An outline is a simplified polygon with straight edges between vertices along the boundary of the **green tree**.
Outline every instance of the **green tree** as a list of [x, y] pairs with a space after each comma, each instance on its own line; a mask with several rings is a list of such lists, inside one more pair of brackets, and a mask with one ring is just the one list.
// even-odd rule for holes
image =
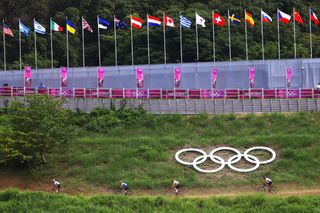
[[9, 134], [6, 139], [2, 139], [5, 141], [4, 146], [11, 147], [15, 147], [16, 144], [19, 144], [18, 151], [27, 157], [25, 157], [20, 155], [15, 152], [9, 152], [6, 154], [14, 155], [18, 155], [18, 159], [22, 158], [30, 163], [37, 163], [39, 162], [46, 163], [45, 153], [56, 144], [66, 142], [72, 139], [74, 135], [70, 125], [68, 121], [70, 113], [61, 107], [65, 101], [54, 99], [48, 96], [35, 95], [27, 98], [25, 105], [17, 101], [10, 103], [8, 110], [9, 119], [13, 134]]

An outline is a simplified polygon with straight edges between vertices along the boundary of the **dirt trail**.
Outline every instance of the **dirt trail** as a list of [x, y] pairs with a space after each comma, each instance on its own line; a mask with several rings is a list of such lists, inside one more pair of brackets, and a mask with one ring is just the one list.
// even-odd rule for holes
[[[240, 187], [234, 186], [229, 186], [222, 188], [182, 188], [180, 197], [184, 197], [193, 198], [199, 197], [204, 198], [214, 196], [232, 197], [246, 195], [254, 195], [258, 193], [256, 189], [258, 186], [244, 186]], [[18, 188], [22, 190], [41, 191], [48, 192], [50, 188], [50, 183], [41, 181], [35, 181], [28, 179], [26, 180], [18, 175], [14, 176], [10, 175], [0, 172], [0, 190], [4, 190], [8, 188]], [[297, 185], [287, 184], [282, 185], [277, 185], [278, 192], [274, 194], [268, 194], [271, 196], [282, 196], [280, 197], [293, 196], [320, 195], [320, 185], [314, 186], [311, 188], [302, 187]], [[62, 193], [73, 195], [83, 195], [87, 196], [102, 195], [114, 195], [116, 190], [107, 188], [100, 186], [87, 185], [84, 189], [84, 187], [77, 189], [65, 187], [62, 188]], [[160, 195], [173, 197], [175, 196], [170, 189], [153, 189], [155, 190], [147, 189], [132, 189], [134, 196], [156, 196]]]

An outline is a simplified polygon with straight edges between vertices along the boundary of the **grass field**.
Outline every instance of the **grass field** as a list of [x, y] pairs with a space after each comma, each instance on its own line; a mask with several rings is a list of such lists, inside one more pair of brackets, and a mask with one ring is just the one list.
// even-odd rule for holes
[[292, 197], [283, 198], [277, 197], [253, 196], [247, 196], [232, 198], [219, 197], [202, 199], [198, 198], [178, 198], [172, 199], [161, 197], [135, 197], [113, 196], [105, 196], [85, 197], [79, 196], [57, 195], [40, 192], [24, 192], [22, 193], [17, 190], [9, 190], [4, 192], [0, 192], [0, 212], [6, 213], [9, 212], [60, 212], [167, 212], [234, 212], [255, 212], [259, 213], [268, 212], [294, 212], [298, 213], [305, 212], [320, 212], [320, 196]]
[[[50, 180], [53, 176], [61, 181], [65, 189], [72, 189], [88, 186], [98, 186], [106, 188], [114, 188], [118, 186], [120, 180], [125, 180], [132, 189], [160, 189], [167, 188], [173, 179], [178, 179], [184, 187], [190, 188], [235, 186], [260, 184], [262, 175], [266, 175], [272, 178], [276, 184], [294, 184], [302, 186], [311, 187], [320, 183], [319, 175], [320, 171], [320, 113], [316, 112], [289, 114], [246, 115], [242, 116], [228, 115], [217, 116], [199, 115], [195, 116], [167, 115], [144, 115], [133, 125], [124, 126], [122, 125], [107, 129], [102, 133], [95, 133], [91, 131], [83, 131], [75, 141], [58, 147], [47, 156], [48, 163], [33, 174], [33, 179]], [[183, 147], [196, 147], [209, 151], [213, 148], [224, 145], [238, 148], [243, 151], [253, 146], [268, 146], [277, 151], [277, 159], [269, 165], [263, 165], [255, 172], [244, 174], [238, 174], [226, 168], [221, 172], [206, 175], [197, 173], [194, 169], [178, 164], [174, 159], [175, 152]], [[265, 159], [269, 156], [260, 156]]]

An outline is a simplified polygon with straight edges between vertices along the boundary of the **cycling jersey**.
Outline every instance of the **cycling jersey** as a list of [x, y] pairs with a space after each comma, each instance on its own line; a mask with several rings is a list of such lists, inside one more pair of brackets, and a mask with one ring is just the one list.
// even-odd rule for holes
[[265, 179], [266, 183], [272, 183], [272, 180], [268, 178]]
[[122, 184], [121, 182], [121, 188], [123, 189], [127, 189], [128, 188], [127, 184], [123, 182]]

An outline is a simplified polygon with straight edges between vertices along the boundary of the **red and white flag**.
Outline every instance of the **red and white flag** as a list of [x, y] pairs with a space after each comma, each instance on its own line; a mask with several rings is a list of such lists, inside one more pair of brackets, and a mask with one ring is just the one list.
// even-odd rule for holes
[[82, 25], [83, 29], [87, 29], [88, 31], [92, 33], [93, 31], [93, 30], [87, 21], [83, 18], [82, 19]]
[[173, 19], [167, 16], [164, 16], [164, 25], [170, 27], [175, 27], [175, 25]]
[[317, 25], [319, 24], [319, 21], [314, 11], [312, 10], [311, 9], [310, 16], [310, 20], [314, 22], [316, 26]]
[[220, 15], [218, 13], [214, 13], [213, 17], [213, 21], [214, 25], [218, 25], [219, 26], [224, 27], [226, 23], [225, 19]]
[[131, 27], [136, 27], [134, 28], [140, 29], [141, 28], [144, 21], [142, 19], [132, 16], [131, 19]]
[[290, 22], [291, 18], [291, 17], [290, 15], [283, 12], [279, 10], [278, 11], [278, 20], [283, 23], [288, 24]]

